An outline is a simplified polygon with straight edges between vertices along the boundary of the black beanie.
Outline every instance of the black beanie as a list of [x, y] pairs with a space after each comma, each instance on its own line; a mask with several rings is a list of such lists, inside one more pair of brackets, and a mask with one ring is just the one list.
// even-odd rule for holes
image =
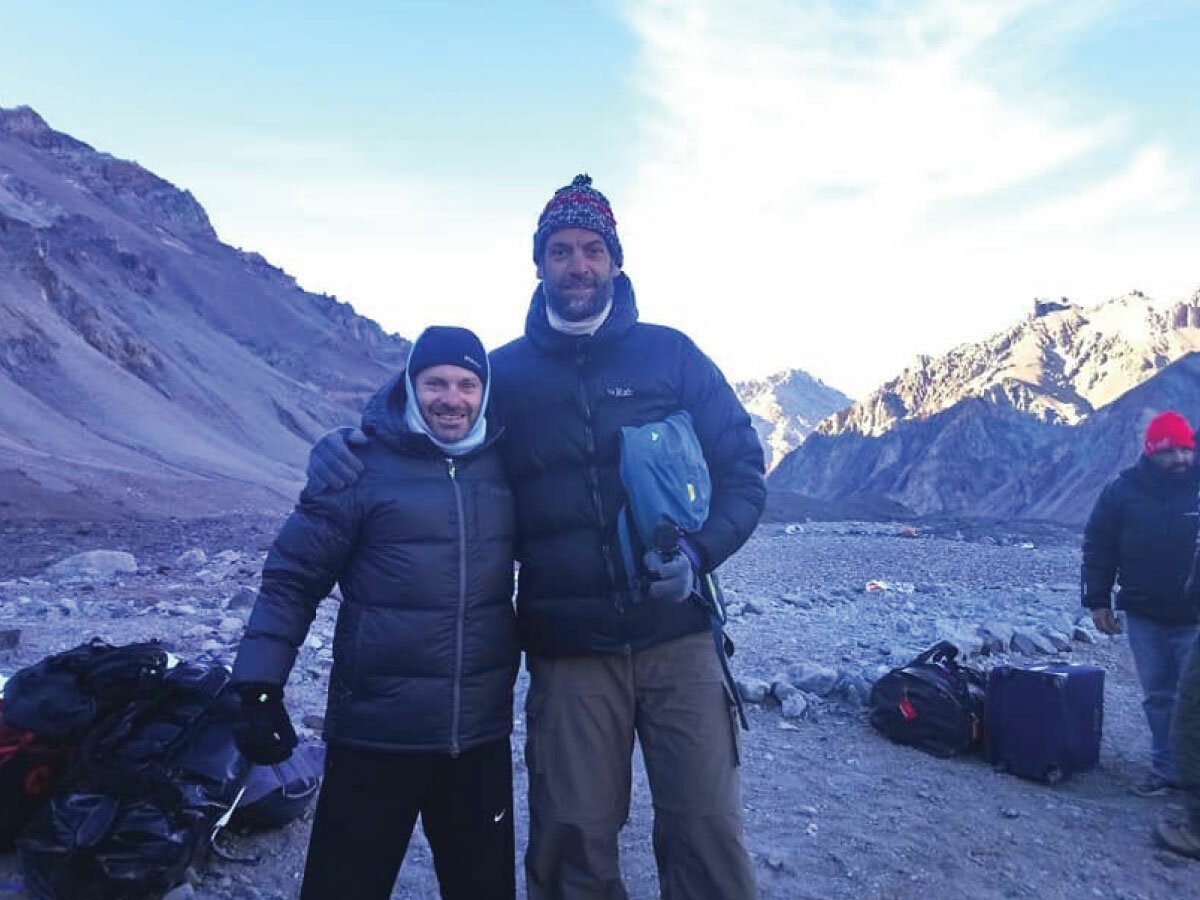
[[486, 384], [488, 370], [486, 353], [479, 338], [468, 329], [452, 326], [430, 326], [423, 331], [414, 344], [407, 363], [408, 376], [414, 383], [419, 373], [425, 369], [439, 365], [454, 365], [474, 372], [480, 379], [481, 383]]

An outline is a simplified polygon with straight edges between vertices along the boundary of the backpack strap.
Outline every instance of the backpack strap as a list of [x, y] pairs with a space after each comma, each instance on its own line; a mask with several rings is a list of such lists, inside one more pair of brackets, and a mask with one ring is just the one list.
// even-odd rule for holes
[[735, 649], [733, 641], [724, 631], [727, 615], [723, 596], [715, 574], [710, 572], [700, 575], [700, 587], [696, 595], [708, 612], [715, 650], [722, 669], [724, 679], [734, 703], [742, 730], [749, 731], [749, 723], [746, 715], [744, 703], [728, 662]]

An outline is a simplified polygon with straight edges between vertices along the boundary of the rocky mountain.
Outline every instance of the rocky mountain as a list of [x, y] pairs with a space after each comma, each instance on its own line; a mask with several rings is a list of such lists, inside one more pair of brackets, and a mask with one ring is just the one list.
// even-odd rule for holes
[[0, 505], [3, 515], [88, 516], [191, 513], [285, 504], [294, 495], [308, 444], [329, 425], [349, 421], [369, 392], [404, 362], [409, 345], [331, 297], [304, 292], [292, 278], [260, 256], [222, 243], [197, 199], [133, 162], [114, 158], [48, 126], [34, 110], [23, 107], [0, 110]]
[[767, 482], [773, 493], [784, 492], [829, 503], [851, 503], [895, 511], [896, 503], [913, 515], [948, 515], [1008, 519], [1046, 519], [1069, 523], [1083, 522], [1103, 485], [1138, 456], [1141, 436], [1150, 418], [1167, 409], [1177, 409], [1195, 424], [1200, 424], [1200, 354], [1187, 355], [1072, 427], [988, 398], [972, 397], [923, 420], [902, 421], [881, 435], [814, 433], [800, 448], [781, 462]]
[[792, 450], [799, 446], [821, 420], [850, 405], [852, 401], [846, 395], [799, 369], [789, 369], [763, 379], [740, 382], [734, 385], [735, 391], [749, 413], [763, 446], [769, 471]]
[[1065, 301], [1036, 301], [1032, 313], [1016, 325], [981, 342], [965, 344], [940, 357], [919, 356], [915, 364], [859, 402], [821, 423], [817, 430], [830, 435], [851, 432], [864, 435], [882, 435], [902, 421], [925, 419], [975, 396], [1026, 413], [1042, 421], [1074, 425], [1185, 354], [1200, 349], [1200, 291], [1188, 301], [1164, 308], [1137, 291], [1088, 309]]

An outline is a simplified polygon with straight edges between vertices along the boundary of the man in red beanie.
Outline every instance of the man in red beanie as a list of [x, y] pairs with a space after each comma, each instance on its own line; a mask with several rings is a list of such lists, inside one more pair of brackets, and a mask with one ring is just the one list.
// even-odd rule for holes
[[1125, 611], [1128, 640], [1143, 693], [1143, 706], [1151, 734], [1151, 770], [1148, 779], [1134, 788], [1142, 796], [1160, 796], [1175, 788], [1177, 779], [1171, 744], [1171, 722], [1180, 678], [1197, 635], [1198, 611], [1184, 590], [1195, 551], [1200, 511], [1200, 471], [1195, 464], [1195, 442], [1192, 430], [1182, 415], [1169, 410], [1154, 418], [1146, 429], [1142, 458], [1107, 485], [1097, 500], [1085, 528], [1081, 577], [1082, 604], [1091, 610], [1095, 626], [1106, 635], [1121, 631], [1113, 609], [1112, 588], [1117, 583], [1116, 608]]

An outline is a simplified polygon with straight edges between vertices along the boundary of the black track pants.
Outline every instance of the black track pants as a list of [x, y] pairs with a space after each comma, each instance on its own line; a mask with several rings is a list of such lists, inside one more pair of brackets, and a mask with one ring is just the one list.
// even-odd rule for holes
[[327, 752], [325, 778], [317, 804], [300, 896], [302, 900], [386, 900], [390, 897], [419, 814], [431, 848], [443, 900], [514, 900], [515, 880], [511, 758], [508, 739], [471, 749], [454, 758], [448, 754], [385, 752], [330, 745]]

